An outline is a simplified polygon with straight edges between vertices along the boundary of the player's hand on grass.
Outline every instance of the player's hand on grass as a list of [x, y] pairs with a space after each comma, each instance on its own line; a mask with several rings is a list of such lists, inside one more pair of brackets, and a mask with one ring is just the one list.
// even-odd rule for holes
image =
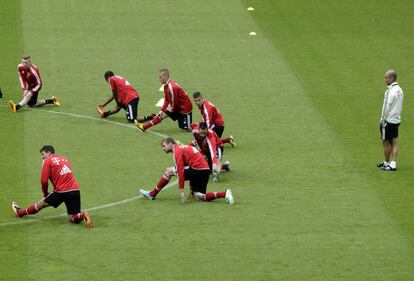
[[180, 201], [183, 205], [184, 204], [186, 203], [186, 198], [184, 192], [184, 190], [180, 190], [180, 195], [179, 193]]

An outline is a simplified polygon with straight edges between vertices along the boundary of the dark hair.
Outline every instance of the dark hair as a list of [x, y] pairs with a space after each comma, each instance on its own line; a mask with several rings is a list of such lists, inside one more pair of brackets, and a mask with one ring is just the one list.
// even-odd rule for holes
[[207, 129], [207, 123], [205, 122], [200, 122], [199, 124], [199, 128], [204, 130]]
[[53, 146], [51, 145], [44, 145], [40, 150], [40, 152], [49, 152], [53, 154], [55, 153], [55, 150]]
[[171, 144], [176, 144], [176, 141], [171, 137], [167, 137], [169, 138], [166, 138], [161, 141], [161, 145], [164, 143], [168, 144], [173, 143]]
[[202, 97], [202, 94], [198, 91], [197, 91], [193, 93], [193, 98], [197, 98]]
[[25, 54], [21, 57], [26, 60], [29, 59], [30, 59], [30, 55], [26, 54]]
[[111, 71], [106, 71], [104, 75], [105, 80], [108, 81], [109, 77], [115, 76], [113, 75], [115, 74]]

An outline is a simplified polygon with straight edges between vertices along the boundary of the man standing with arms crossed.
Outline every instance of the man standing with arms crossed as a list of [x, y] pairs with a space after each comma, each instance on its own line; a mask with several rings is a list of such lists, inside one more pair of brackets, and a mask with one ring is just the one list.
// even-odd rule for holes
[[[65, 203], [70, 222], [77, 224], [85, 220], [86, 226], [91, 229], [93, 225], [89, 212], [85, 211], [81, 212], [80, 190], [77, 182], [72, 172], [72, 168], [68, 159], [64, 156], [57, 155], [53, 146], [49, 145], [45, 145], [40, 150], [41, 157], [43, 160], [42, 166], [41, 181], [43, 197], [38, 203], [33, 204], [27, 208], [20, 208], [16, 202], [12, 202], [11, 207], [17, 218], [27, 215], [31, 215], [35, 214], [44, 208], [52, 206], [56, 209], [61, 203]], [[50, 180], [54, 187], [53, 192], [49, 193], [48, 190], [48, 181]]]
[[37, 107], [42, 106], [46, 104], [53, 104], [60, 107], [60, 104], [55, 96], [53, 96], [49, 99], [43, 100], [38, 100], [38, 94], [42, 86], [42, 82], [38, 68], [35, 65], [31, 64], [30, 55], [23, 55], [21, 64], [18, 65], [18, 69], [19, 79], [23, 93], [23, 99], [19, 103], [15, 105], [13, 101], [9, 100], [8, 104], [11, 112], [15, 112], [19, 110], [27, 104], [31, 107]]
[[384, 80], [388, 87], [385, 93], [384, 98], [380, 122], [380, 130], [384, 153], [384, 162], [377, 164], [377, 167], [385, 171], [396, 171], [398, 166], [396, 166], [398, 151], [397, 139], [398, 137], [398, 130], [401, 120], [401, 114], [403, 102], [403, 92], [397, 81], [397, 74], [395, 70], [389, 70], [385, 72]]
[[159, 72], [159, 81], [163, 84], [164, 92], [164, 103], [159, 112], [158, 112], [153, 120], [145, 124], [141, 124], [140, 122], [135, 122], [138, 129], [144, 131], [149, 128], [159, 123], [164, 119], [169, 116], [174, 121], [178, 120], [178, 124], [179, 128], [187, 131], [191, 131], [192, 115], [192, 104], [186, 92], [175, 82], [170, 79], [170, 75], [168, 69], [161, 69]]

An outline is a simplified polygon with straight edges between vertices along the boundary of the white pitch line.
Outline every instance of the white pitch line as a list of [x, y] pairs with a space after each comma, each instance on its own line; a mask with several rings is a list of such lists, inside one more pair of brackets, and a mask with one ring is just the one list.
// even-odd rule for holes
[[[67, 216], [67, 213], [62, 213], [62, 214], [40, 218], [34, 218], [30, 217], [30, 220], [21, 220], [14, 222], [2, 223], [1, 222], [0, 227], [5, 226], [22, 224], [29, 223], [40, 222], [46, 220]], [[141, 195], [137, 196], [122, 200], [115, 202], [110, 203], [103, 205], [90, 208], [84, 210], [92, 211], [111, 207], [123, 204], [143, 198], [143, 197], [144, 196]], [[165, 190], [177, 184], [178, 180], [173, 181], [175, 182], [170, 183], [163, 188], [163, 190]]]
[[[40, 111], [55, 114], [74, 117], [79, 118], [109, 123], [115, 125], [130, 128], [136, 129], [138, 132], [142, 133], [135, 125], [131, 125], [117, 122], [109, 120], [102, 118], [93, 117], [89, 116], [71, 113], [62, 112], [58, 111], [41, 109], [37, 108], [24, 108], [29, 110]], [[151, 129], [152, 130], [145, 131], [144, 133], [148, 132], [149, 133], [159, 136], [163, 138], [169, 137], [165, 135], [157, 132]]]
[[[71, 113], [61, 112], [52, 110], [48, 110], [36, 108], [37, 109], [29, 108], [25, 108], [27, 109], [37, 111], [73, 117], [85, 119], [102, 122], [106, 122], [115, 125], [124, 127], [133, 128], [140, 132], [135, 126], [130, 125], [117, 122], [100, 118], [77, 114]], [[37, 222], [50, 219], [67, 216], [67, 213], [51, 216], [39, 219], [35, 218], [31, 218], [30, 220], [19, 221], [15, 222], [3, 223], [0, 224], [0, 227], [5, 226], [22, 224], [27, 223]], [[84, 210], [97, 210], [101, 209], [115, 206], [123, 204], [142, 198], [142, 195], [138, 196], [107, 204], [86, 209]], [[148, 131], [145, 131], [163, 138], [167, 138], [168, 136], [162, 134], [152, 130]], [[165, 190], [172, 186], [178, 183], [178, 179], [164, 187]]]

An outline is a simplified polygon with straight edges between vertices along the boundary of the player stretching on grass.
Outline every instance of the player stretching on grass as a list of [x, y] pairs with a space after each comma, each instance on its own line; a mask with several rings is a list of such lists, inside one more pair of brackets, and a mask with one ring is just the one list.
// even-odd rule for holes
[[[193, 95], [194, 102], [195, 102], [199, 109], [204, 122], [207, 124], [208, 128], [214, 131], [221, 138], [224, 130], [224, 120], [220, 111], [214, 104], [207, 100], [203, 98], [201, 92], [194, 92]], [[232, 135], [228, 138], [224, 138], [220, 140], [224, 143], [230, 143], [231, 146], [234, 147], [236, 146], [235, 138]]]
[[206, 201], [210, 201], [219, 198], [225, 198], [228, 204], [233, 204], [234, 200], [231, 190], [227, 189], [223, 192], [210, 192], [206, 193], [210, 172], [209, 167], [201, 152], [194, 147], [193, 146], [176, 144], [175, 140], [171, 138], [166, 138], [160, 143], [165, 153], [173, 153], [173, 157], [175, 162], [175, 167], [167, 168], [156, 186], [150, 192], [140, 189], [142, 195], [150, 200], [155, 200], [157, 195], [169, 182], [172, 176], [177, 176], [179, 183], [179, 196], [181, 203], [186, 203], [186, 198], [184, 194], [184, 184], [185, 180], [189, 180], [190, 184], [190, 190], [189, 197], [195, 195], [199, 200]]
[[[99, 115], [103, 118], [105, 118], [120, 111], [122, 107], [126, 111], [126, 115], [127, 121], [132, 123], [136, 120], [141, 122], [145, 121], [152, 120], [153, 116], [138, 116], [139, 93], [137, 92], [127, 80], [120, 76], [115, 76], [112, 71], [107, 71], [104, 75], [105, 80], [107, 81], [111, 88], [112, 92], [112, 96], [107, 99], [102, 105], [98, 105], [97, 107]], [[113, 101], [115, 99], [116, 103], [113, 108], [108, 111], [104, 112], [104, 107], [108, 104]]]
[[[45, 145], [40, 150], [41, 157], [43, 160], [41, 178], [42, 191], [44, 197], [37, 203], [32, 205], [25, 209], [18, 206], [16, 202], [12, 202], [11, 207], [17, 217], [22, 217], [26, 215], [30, 215], [35, 214], [44, 208], [51, 206], [56, 208], [63, 202], [65, 203], [70, 222], [77, 224], [85, 220], [86, 226], [90, 229], [93, 225], [92, 221], [87, 211], [80, 212], [81, 205], [80, 196], [80, 192], [78, 184], [74, 177], [70, 163], [66, 157], [57, 155], [53, 146]], [[54, 191], [50, 193], [48, 191], [48, 180], [50, 180], [54, 187]]]
[[164, 84], [164, 103], [160, 110], [157, 114], [153, 120], [145, 124], [142, 124], [136, 121], [136, 124], [139, 130], [144, 131], [149, 128], [161, 122], [163, 118], [169, 117], [175, 121], [178, 119], [178, 124], [179, 128], [187, 131], [191, 131], [190, 126], [192, 122], [192, 104], [186, 92], [175, 82], [170, 79], [170, 75], [168, 69], [161, 69], [159, 72], [159, 79], [162, 84]]
[[8, 101], [8, 105], [12, 113], [19, 110], [27, 104], [31, 107], [37, 107], [42, 106], [46, 104], [53, 104], [60, 107], [60, 104], [55, 96], [53, 96], [49, 99], [43, 100], [38, 100], [38, 94], [42, 86], [42, 82], [38, 68], [35, 65], [31, 64], [30, 55], [23, 55], [21, 64], [18, 65], [18, 71], [20, 83], [23, 91], [23, 98], [17, 105], [11, 100]]
[[224, 152], [224, 149], [222, 141], [214, 131], [207, 128], [207, 123], [203, 122], [192, 124], [192, 129], [193, 135], [195, 140], [190, 144], [198, 147], [205, 156], [209, 165], [209, 167], [213, 175], [213, 182], [218, 182], [219, 178], [219, 174], [221, 170], [230, 171], [230, 162], [228, 161], [221, 163], [222, 156]]

